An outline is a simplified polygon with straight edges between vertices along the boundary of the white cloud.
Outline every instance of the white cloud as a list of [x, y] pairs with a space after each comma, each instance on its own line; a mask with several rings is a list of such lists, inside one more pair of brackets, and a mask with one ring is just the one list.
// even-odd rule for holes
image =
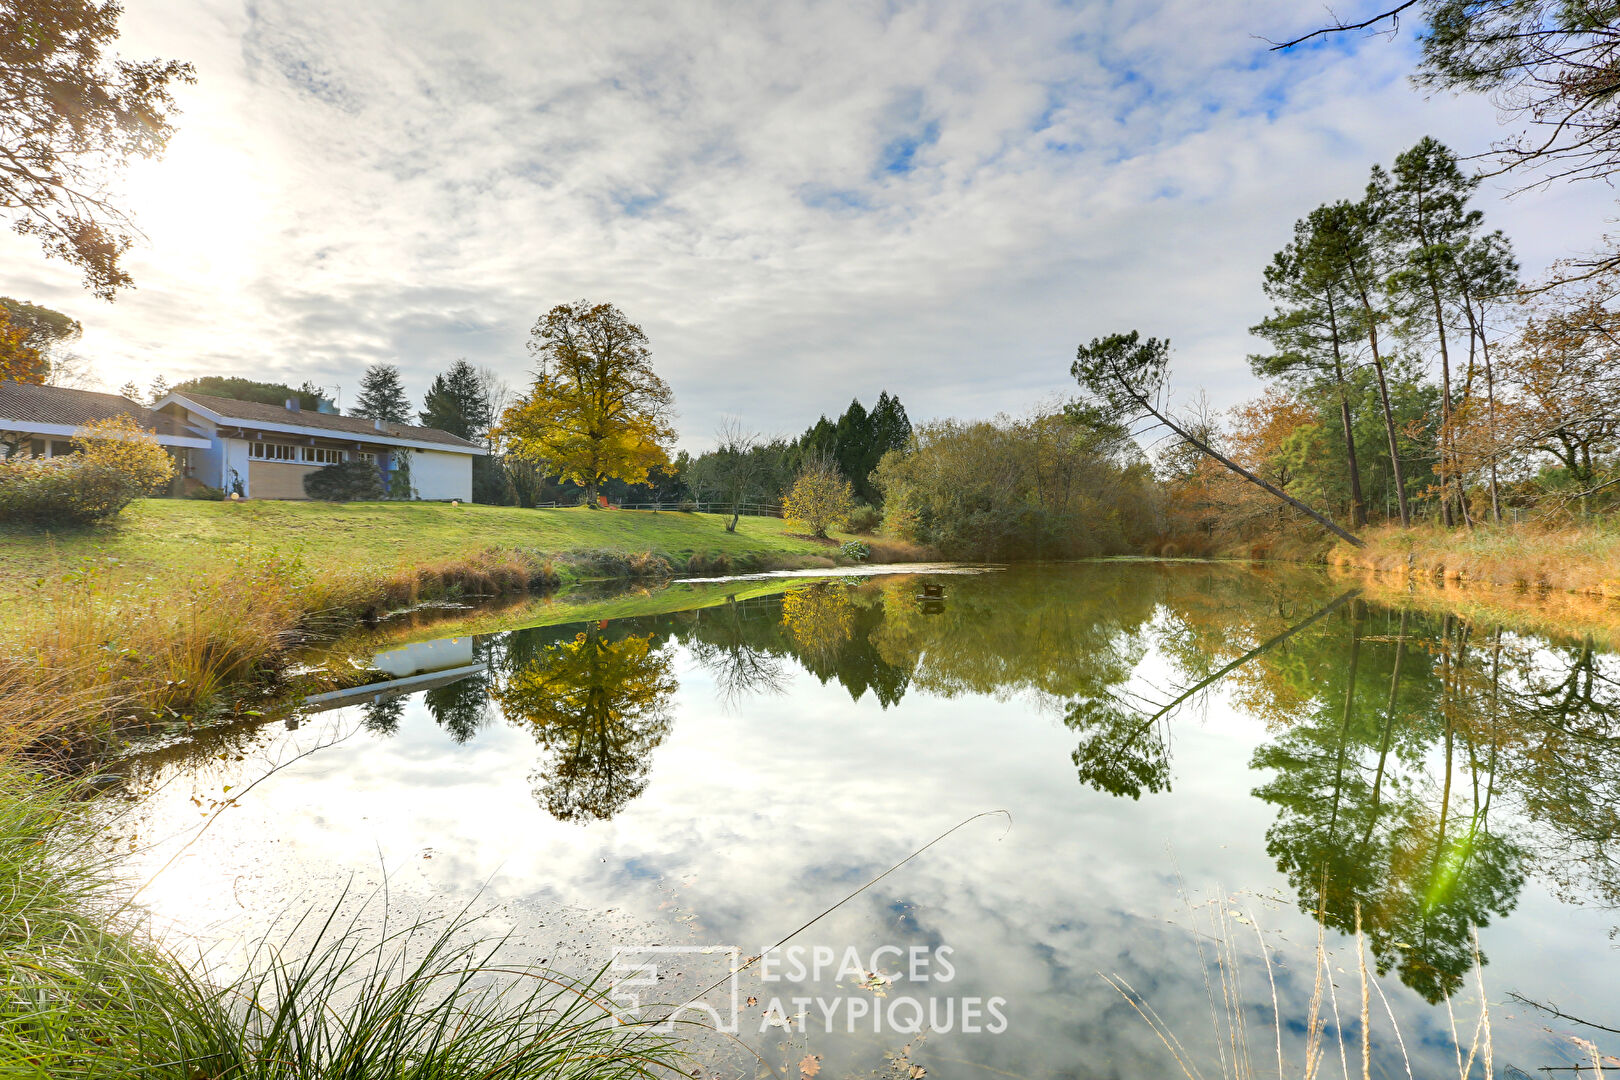
[[[1130, 326], [1175, 340], [1179, 383], [1225, 404], [1250, 393], [1247, 327], [1264, 312], [1259, 270], [1312, 205], [1359, 192], [1369, 168], [1429, 132], [1468, 152], [1483, 149], [1498, 132], [1486, 102], [1423, 99], [1406, 84], [1411, 40], [1358, 39], [1296, 54], [1269, 54], [1260, 40], [1311, 25], [1317, 14], [1291, 3], [873, 4], [639, 4], [327, 5], [286, 0], [231, 4], [143, 0], [126, 12], [125, 52], [192, 58], [200, 71], [169, 158], [134, 175], [131, 197], [151, 238], [130, 263], [141, 288], [107, 307], [77, 289], [75, 275], [7, 237], [0, 289], [74, 312], [107, 382], [218, 371], [353, 386], [364, 363], [394, 359], [415, 392], [459, 354], [524, 380], [526, 329], [548, 305], [581, 296], [611, 299], [644, 325], [679, 401], [685, 443], [699, 447], [725, 412], [785, 433], [887, 387], [917, 416], [1015, 411], [1062, 386], [1077, 341]], [[1563, 189], [1484, 206], [1516, 240], [1528, 269], [1591, 242], [1612, 205], [1606, 192]]]

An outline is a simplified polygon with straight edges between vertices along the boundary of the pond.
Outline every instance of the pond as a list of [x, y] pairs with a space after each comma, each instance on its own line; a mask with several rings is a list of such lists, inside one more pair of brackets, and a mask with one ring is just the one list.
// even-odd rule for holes
[[[703, 1050], [713, 1075], [1047, 1077], [1179, 1075], [1178, 1053], [1208, 1077], [1276, 1069], [1300, 1076], [1315, 1017], [1329, 1075], [1360, 1075], [1363, 988], [1354, 935], [1364, 936], [1374, 1076], [1458, 1074], [1487, 1000], [1495, 1075], [1583, 1061], [1573, 1036], [1620, 1040], [1531, 1007], [1524, 998], [1620, 1028], [1620, 656], [1439, 612], [1378, 606], [1323, 574], [1219, 564], [1108, 562], [769, 583], [672, 613], [418, 641], [377, 657], [389, 684], [322, 696], [298, 716], [131, 751], [127, 807], [113, 822], [159, 923], [213, 945], [216, 963], [310, 908], [385, 902], [398, 919], [477, 909], [508, 960], [618, 980], [622, 1003], [683, 1002], [706, 989], [704, 1020], [738, 1027]], [[766, 959], [729, 981], [730, 967], [765, 951]]]

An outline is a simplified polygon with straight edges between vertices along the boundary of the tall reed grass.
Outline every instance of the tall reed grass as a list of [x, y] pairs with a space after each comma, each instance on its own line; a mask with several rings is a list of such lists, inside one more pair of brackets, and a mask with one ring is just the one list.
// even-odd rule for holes
[[431, 600], [493, 597], [556, 584], [558, 577], [554, 563], [519, 552], [491, 550], [472, 557], [405, 568], [356, 567], [342, 572], [313, 573], [298, 558], [271, 554], [162, 589], [124, 593], [108, 588], [87, 570], [36, 583], [31, 601], [10, 614], [0, 638], [0, 754], [32, 744], [81, 740], [116, 726], [120, 720], [156, 716], [192, 720], [229, 702], [274, 691], [294, 650], [395, 610]]
[[1567, 592], [1620, 601], [1620, 523], [1600, 522], [1591, 524], [1544, 527], [1532, 525], [1481, 526], [1471, 529], [1444, 529], [1434, 526], [1371, 529], [1362, 535], [1367, 545], [1359, 550], [1343, 544], [1329, 551], [1328, 562], [1338, 566], [1368, 570], [1402, 579], [1416, 579], [1452, 585], [1499, 587], [1524, 591]]
[[182, 965], [150, 939], [122, 903], [115, 863], [99, 852], [93, 824], [68, 786], [45, 786], [11, 768], [0, 768], [0, 1074], [24, 1079], [145, 1077], [178, 1080], [385, 1080], [638, 1080], [674, 1074], [683, 1059], [678, 1041], [634, 1025], [617, 1024], [596, 988], [550, 971], [503, 969], [494, 962], [499, 942], [479, 941], [465, 917], [378, 933], [330, 914], [319, 921], [312, 945], [296, 952], [269, 946], [255, 952], [244, 973], [216, 983]]
[[[1318, 920], [1314, 957], [1314, 979], [1300, 1046], [1284, 1048], [1284, 1031], [1295, 1032], [1302, 1026], [1283, 1016], [1271, 951], [1253, 911], [1242, 911], [1230, 897], [1220, 895], [1210, 902], [1207, 926], [1184, 894], [1208, 1006], [1215, 1053], [1213, 1062], [1187, 1046], [1189, 1041], [1119, 974], [1098, 974], [1123, 998], [1156, 1035], [1186, 1080], [1253, 1080], [1272, 1075], [1273, 1056], [1277, 1080], [1318, 1080], [1329, 1075], [1366, 1080], [1385, 1074], [1373, 1062], [1380, 1038], [1398, 1054], [1406, 1077], [1437, 1075], [1411, 1059], [1407, 1042], [1386, 995], [1367, 965], [1368, 948], [1357, 911], [1353, 960], [1334, 956], [1327, 946], [1325, 925]], [[1496, 1077], [1491, 1015], [1476, 932], [1473, 939], [1475, 986], [1479, 1002], [1478, 1016], [1460, 1025], [1451, 999], [1444, 1001], [1449, 1024], [1451, 1068], [1459, 1080]], [[1271, 1026], [1256, 1029], [1243, 985], [1246, 948], [1239, 940], [1251, 933], [1261, 958], [1271, 1004]], [[1345, 973], [1347, 966], [1356, 989], [1342, 1007], [1333, 972]], [[1596, 1046], [1576, 1038], [1572, 1043], [1590, 1057], [1600, 1077], [1605, 1059]]]

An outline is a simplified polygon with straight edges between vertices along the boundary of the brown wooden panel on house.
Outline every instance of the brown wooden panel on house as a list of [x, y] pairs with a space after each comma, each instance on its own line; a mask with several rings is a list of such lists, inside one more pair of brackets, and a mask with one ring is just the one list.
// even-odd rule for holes
[[307, 499], [302, 480], [313, 471], [310, 467], [296, 464], [270, 461], [251, 461], [249, 465], [248, 496], [254, 499], [265, 499], [302, 500]]

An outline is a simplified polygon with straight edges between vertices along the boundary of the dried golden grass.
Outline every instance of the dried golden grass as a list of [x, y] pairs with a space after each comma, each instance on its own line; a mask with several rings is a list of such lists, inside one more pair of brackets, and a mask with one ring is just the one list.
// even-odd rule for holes
[[[1274, 946], [1268, 943], [1252, 910], [1239, 909], [1231, 898], [1218, 896], [1206, 906], [1209, 910], [1207, 928], [1184, 893], [1194, 943], [1208, 1001], [1216, 1061], [1201, 1060], [1142, 994], [1118, 974], [1097, 974], [1122, 997], [1155, 1034], [1187, 1080], [1202, 1080], [1207, 1073], [1228, 1080], [1256, 1080], [1270, 1068], [1256, 1063], [1256, 1056], [1274, 1048], [1277, 1076], [1315, 1080], [1324, 1075], [1330, 1035], [1344, 1076], [1354, 1076], [1332, 971], [1346, 961], [1326, 948], [1326, 927], [1318, 920], [1313, 989], [1304, 1023], [1304, 1038], [1298, 1062], [1285, 1052], [1283, 1031], [1300, 1026], [1282, 1018], [1271, 956]], [[1353, 963], [1358, 977], [1360, 1078], [1371, 1080], [1375, 1019], [1371, 1004], [1375, 993], [1380, 1001], [1408, 1077], [1414, 1069], [1410, 1054], [1390, 1003], [1367, 965], [1368, 947], [1357, 908]], [[1470, 1080], [1476, 1061], [1482, 1061], [1486, 1076], [1494, 1076], [1489, 1004], [1483, 977], [1483, 963], [1474, 934], [1473, 956], [1480, 1011], [1465, 1049], [1449, 997], [1446, 1002], [1458, 1079]], [[1244, 951], [1237, 946], [1241, 925], [1254, 934], [1270, 988], [1272, 1009], [1270, 1036], [1263, 1045], [1253, 1041], [1269, 1034], [1249, 1019], [1241, 978]]]
[[93, 576], [72, 574], [39, 582], [27, 607], [6, 625], [7, 637], [0, 641], [0, 754], [55, 742], [66, 745], [107, 728], [126, 715], [191, 717], [221, 704], [226, 697], [252, 687], [269, 688], [296, 647], [331, 636], [388, 611], [428, 601], [507, 595], [557, 581], [554, 563], [518, 552], [491, 550], [466, 558], [400, 568], [355, 567], [341, 573], [312, 573], [298, 560], [274, 555], [245, 562], [176, 587], [159, 596], [151, 592], [127, 596], [104, 589]]
[[932, 561], [939, 558], [938, 552], [926, 546], [903, 539], [890, 537], [871, 537], [864, 540], [871, 551], [866, 561], [870, 563], [883, 564]]
[[1343, 544], [1329, 551], [1328, 560], [1332, 565], [1373, 571], [1401, 579], [1423, 580], [1451, 585], [1499, 587], [1528, 592], [1567, 592], [1620, 602], [1620, 526], [1608, 523], [1547, 529], [1534, 526], [1497, 526], [1448, 530], [1431, 527], [1370, 529], [1362, 535], [1367, 545], [1359, 550]]

